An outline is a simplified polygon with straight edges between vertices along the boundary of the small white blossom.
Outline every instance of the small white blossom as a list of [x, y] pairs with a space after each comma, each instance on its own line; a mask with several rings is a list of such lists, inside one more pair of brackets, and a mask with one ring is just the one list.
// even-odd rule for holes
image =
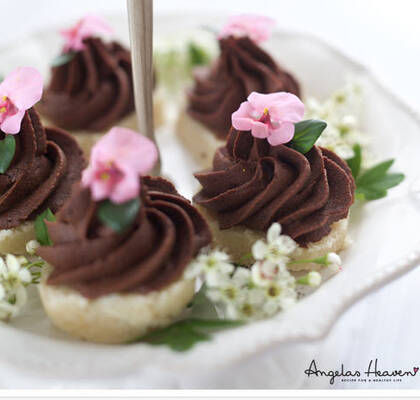
[[34, 278], [40, 275], [40, 271], [31, 271], [31, 268], [38, 268], [42, 265], [41, 261], [30, 263], [26, 257], [22, 256], [17, 257], [8, 253], [5, 257], [0, 257], [0, 320], [7, 320], [18, 315], [20, 311], [27, 301], [27, 295], [26, 286], [37, 280]]
[[319, 273], [315, 271], [311, 271], [306, 275], [299, 278], [296, 282], [297, 284], [304, 285], [312, 287], [316, 287], [320, 285], [322, 281], [322, 277], [321, 277], [320, 273]]
[[216, 250], [208, 254], [202, 253], [192, 262], [185, 272], [185, 276], [187, 279], [194, 278], [203, 274], [206, 276], [206, 282], [208, 286], [218, 286], [220, 282], [222, 282], [226, 276], [231, 274], [235, 268], [229, 261], [229, 257], [226, 253]]
[[348, 133], [345, 131], [349, 131], [355, 129], [357, 126], [357, 120], [355, 116], [350, 114], [347, 114], [342, 117], [340, 125], [341, 130], [345, 132], [343, 133]]
[[308, 285], [312, 287], [316, 287], [320, 285], [322, 281], [322, 277], [321, 276], [318, 272], [314, 271], [312, 271], [308, 273]]
[[35, 250], [39, 247], [40, 247], [40, 243], [36, 240], [30, 240], [26, 245], [26, 250], [28, 254], [33, 255], [35, 254]]
[[255, 262], [253, 266], [251, 267], [252, 279], [255, 284], [261, 286], [267, 286], [273, 281], [279, 279], [281, 273], [287, 270], [286, 265], [284, 261], [282, 261], [275, 263], [269, 260], [265, 260], [263, 261], [259, 261]]
[[12, 317], [17, 315], [19, 311], [17, 307], [14, 305], [5, 300], [1, 300], [3, 301], [0, 301], [0, 320], [4, 320], [6, 321], [10, 319]]
[[[296, 280], [287, 269], [287, 265], [290, 261], [289, 255], [296, 249], [296, 243], [287, 236], [281, 234], [281, 224], [274, 223], [267, 233], [267, 241], [258, 241], [253, 247], [253, 255], [256, 260], [251, 269], [243, 267], [236, 267], [230, 262], [227, 254], [218, 250], [200, 254], [188, 269], [186, 276], [202, 278], [206, 287], [205, 294], [217, 307], [218, 311], [223, 311], [226, 317], [234, 319], [253, 320], [270, 317], [282, 310], [286, 310], [295, 304], [297, 300], [296, 286], [300, 284], [314, 287], [320, 285], [322, 280], [321, 275], [317, 272], [310, 272], [306, 275]], [[334, 253], [330, 253], [324, 256], [314, 259], [301, 261], [308, 262], [316, 262], [325, 266], [342, 264], [340, 257]]]
[[16, 256], [16, 258], [20, 265], [24, 266], [29, 264], [29, 262], [27, 258], [26, 257], [21, 255], [22, 256]]
[[12, 289], [21, 285], [30, 283], [32, 279], [30, 271], [26, 268], [22, 267], [17, 257], [8, 253], [6, 256], [6, 262], [4, 262], [3, 258], [0, 258], [0, 277], [4, 287]]
[[284, 263], [288, 261], [288, 256], [296, 249], [297, 245], [295, 241], [286, 235], [281, 235], [281, 225], [278, 223], [273, 223], [267, 231], [267, 237], [266, 241], [262, 240], [258, 240], [252, 247], [252, 253], [255, 260], [268, 260], [277, 263]]
[[369, 143], [368, 135], [361, 132], [359, 119], [361, 114], [362, 104], [361, 88], [356, 84], [347, 84], [341, 89], [330, 96], [322, 103], [312, 97], [306, 101], [306, 118], [324, 119], [328, 124], [316, 144], [331, 150], [344, 159], [348, 159], [354, 156], [353, 146], [357, 143], [363, 147], [365, 157], [362, 159], [364, 165], [370, 154], [366, 147]]
[[328, 253], [327, 258], [327, 263], [330, 270], [336, 273], [340, 271], [341, 269], [342, 261], [339, 255], [335, 253]]
[[274, 281], [277, 271], [278, 265], [268, 260], [264, 261], [257, 261], [251, 268], [253, 282], [257, 285], [262, 286], [268, 286], [273, 279]]
[[247, 287], [251, 285], [252, 280], [251, 271], [247, 268], [238, 267], [232, 276], [232, 280], [237, 286], [242, 287]]
[[278, 298], [274, 299], [268, 299], [264, 302], [262, 312], [265, 317], [269, 317], [274, 315], [281, 310], [285, 311], [290, 308], [296, 303], [297, 299], [296, 292], [294, 291], [290, 291], [288, 296], [284, 295]]
[[[224, 310], [225, 315], [229, 318], [236, 319], [244, 319], [248, 320], [269, 317], [281, 310], [289, 307], [296, 301], [295, 280], [293, 276], [288, 271], [285, 264], [274, 264], [271, 260], [256, 261], [252, 269], [241, 267], [237, 267], [233, 273], [220, 275], [217, 285], [208, 285], [208, 269], [204, 269], [205, 272], [203, 278], [206, 284], [206, 294], [208, 298]], [[265, 271], [265, 273], [261, 274], [261, 271]]]
[[207, 278], [205, 282], [208, 287], [207, 291], [207, 295], [212, 301], [222, 303], [238, 303], [245, 294], [241, 286], [237, 285], [232, 279], [225, 278], [225, 279], [219, 281], [219, 285], [215, 285], [211, 286], [207, 284]]
[[280, 299], [280, 303], [282, 310], [287, 310], [296, 304], [297, 300], [296, 292], [295, 291], [292, 293], [290, 293], [290, 296], [285, 296]]
[[[258, 319], [264, 317], [261, 311], [265, 300], [264, 293], [261, 289], [257, 287], [251, 288], [241, 288], [242, 295], [237, 298], [237, 301], [225, 304], [227, 317], [233, 319], [246, 319], [244, 320]], [[279, 310], [277, 308], [276, 312]]]

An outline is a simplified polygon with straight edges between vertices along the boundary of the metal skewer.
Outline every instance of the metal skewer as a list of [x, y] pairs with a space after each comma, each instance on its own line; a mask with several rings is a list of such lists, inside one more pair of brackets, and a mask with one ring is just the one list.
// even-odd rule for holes
[[[153, 103], [153, 0], [127, 0], [132, 65], [135, 101], [135, 105], [139, 129], [141, 134], [145, 135], [156, 143], [154, 132]], [[159, 175], [161, 166], [160, 157], [151, 174], [155, 175]]]

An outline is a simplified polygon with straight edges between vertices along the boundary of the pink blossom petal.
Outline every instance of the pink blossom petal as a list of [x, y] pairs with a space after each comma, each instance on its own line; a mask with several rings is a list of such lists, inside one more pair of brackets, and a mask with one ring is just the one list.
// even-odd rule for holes
[[267, 103], [272, 103], [283, 100], [285, 98], [287, 98], [289, 93], [285, 92], [281, 92], [271, 93], [266, 94], [255, 92], [251, 92], [247, 99], [250, 103], [254, 105], [258, 105], [261, 107], [265, 108], [267, 105]]
[[93, 198], [96, 200], [102, 200], [107, 198], [116, 203], [122, 203], [132, 199], [139, 195], [140, 183], [140, 177], [148, 172], [153, 168], [158, 156], [157, 148], [151, 140], [131, 130], [125, 128], [113, 127], [105, 136], [99, 140], [92, 150], [90, 163], [88, 168], [83, 172], [82, 179], [83, 186], [91, 188]]
[[251, 131], [253, 136], [259, 138], [267, 138], [267, 137], [269, 134], [269, 130], [267, 125], [261, 122], [257, 121], [253, 121], [252, 125], [252, 129]]
[[250, 118], [238, 118], [238, 117], [234, 119], [232, 117], [232, 126], [236, 129], [242, 131], [248, 131], [252, 129], [253, 123], [254, 121]]
[[19, 67], [12, 71], [3, 81], [0, 85], [0, 96], [7, 96], [19, 110], [27, 110], [41, 99], [43, 87], [43, 82], [41, 74], [35, 68], [29, 67]]
[[0, 127], [3, 132], [9, 134], [16, 134], [20, 132], [21, 124], [21, 122], [24, 116], [25, 112], [26, 111], [22, 110], [11, 116], [6, 117], [2, 123], [1, 123]]
[[251, 132], [254, 137], [261, 138], [267, 138], [271, 145], [277, 145], [288, 142], [293, 138], [294, 132], [294, 123], [302, 120], [304, 113], [304, 105], [298, 97], [290, 93], [284, 92], [265, 94], [256, 92], [252, 92], [248, 97], [247, 101], [241, 104], [238, 110], [232, 114], [232, 123], [233, 127], [239, 130], [250, 130], [249, 126], [251, 123]]
[[81, 36], [86, 37], [90, 36], [94, 34], [112, 34], [113, 30], [111, 26], [101, 17], [95, 15], [89, 14], [84, 17], [81, 21], [79, 32]]
[[218, 36], [219, 39], [230, 36], [238, 37], [247, 36], [256, 43], [260, 43], [270, 38], [272, 29], [275, 24], [274, 20], [268, 17], [256, 15], [240, 15], [236, 16], [233, 16], [229, 18], [227, 23], [220, 32]]
[[158, 153], [155, 144], [149, 139], [141, 135], [136, 132], [126, 128], [114, 127], [101, 140], [94, 148], [91, 156], [93, 160], [101, 159], [102, 160], [110, 159], [114, 160], [115, 164], [123, 168], [131, 169], [140, 174], [144, 174], [152, 169], [158, 158]]
[[72, 37], [72, 34], [66, 31], [63, 30], [59, 32], [61, 33], [61, 34], [66, 40], [65, 44], [63, 49], [65, 53], [72, 51], [80, 51], [84, 49], [83, 38], [81, 37]]
[[92, 166], [88, 166], [82, 173], [82, 177], [81, 182], [84, 187], [90, 186], [94, 179], [94, 169]]
[[92, 181], [90, 185], [89, 185], [91, 190], [91, 194], [94, 201], [99, 201], [107, 199], [110, 195], [112, 188], [109, 182], [109, 181], [97, 179]]
[[287, 143], [292, 139], [294, 135], [295, 127], [293, 123], [289, 122], [283, 122], [279, 128], [275, 130], [271, 130], [269, 134], [267, 139], [270, 145], [275, 146], [282, 144]]
[[262, 94], [257, 92], [253, 92], [248, 96], [247, 100], [255, 111], [256, 111], [260, 114], [262, 114], [263, 110], [268, 107], [266, 106], [271, 103], [270, 100], [270, 94]]
[[232, 125], [235, 129], [243, 131], [251, 130], [253, 121], [250, 117], [251, 113], [252, 115], [253, 109], [249, 102], [244, 102], [240, 105], [239, 109], [232, 114]]
[[92, 15], [87, 15], [78, 22], [74, 27], [60, 31], [60, 34], [65, 38], [64, 50], [65, 52], [72, 51], [81, 51], [84, 47], [83, 40], [89, 37], [101, 34], [109, 34], [113, 32], [113, 30], [109, 24], [102, 18], [98, 16]]
[[305, 109], [304, 105], [300, 99], [296, 96], [292, 94], [288, 93], [283, 93], [288, 96], [286, 96], [276, 101], [269, 107], [269, 111], [272, 118], [290, 122], [297, 122], [303, 119]]
[[115, 185], [113, 190], [110, 196], [111, 201], [118, 204], [126, 202], [138, 196], [140, 187], [140, 182], [139, 178], [137, 174], [126, 171], [123, 178]]

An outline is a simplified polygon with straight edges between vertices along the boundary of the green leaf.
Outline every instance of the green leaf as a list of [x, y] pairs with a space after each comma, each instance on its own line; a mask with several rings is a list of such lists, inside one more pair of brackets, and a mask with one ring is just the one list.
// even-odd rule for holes
[[361, 153], [360, 146], [356, 145], [360, 148], [358, 150], [355, 145], [355, 157], [347, 161], [355, 177], [356, 187], [356, 198], [360, 200], [376, 200], [385, 197], [387, 194], [387, 190], [400, 184], [404, 178], [404, 174], [398, 173], [387, 173], [394, 161], [393, 159], [387, 160], [372, 167], [367, 170], [360, 175]]
[[193, 42], [189, 42], [188, 45], [188, 55], [189, 61], [191, 66], [204, 65], [208, 64], [208, 63], [210, 59], [209, 55], [207, 54], [203, 47], [200, 46]]
[[301, 121], [295, 124], [295, 131], [294, 136], [290, 144], [291, 147], [302, 154], [306, 154], [313, 146], [328, 124], [324, 121], [311, 119], [307, 120]]
[[161, 329], [156, 330], [146, 335], [139, 339], [140, 342], [144, 342], [153, 345], [165, 345], [176, 351], [185, 351], [190, 349], [197, 343], [211, 340], [210, 332], [237, 327], [244, 323], [240, 321], [212, 319], [207, 320], [194, 318], [190, 318], [176, 322], [169, 326]]
[[44, 220], [51, 221], [55, 221], [56, 219], [54, 215], [51, 210], [48, 208], [36, 217], [35, 221], [35, 225], [34, 223], [35, 229], [36, 239], [41, 245], [46, 246], [51, 246], [53, 243], [49, 236], [47, 228]]
[[113, 203], [108, 200], [103, 201], [99, 207], [97, 213], [97, 215], [101, 222], [102, 222], [118, 233], [124, 231], [133, 222], [137, 215], [140, 205], [140, 201], [138, 197], [130, 201], [120, 204]]
[[378, 179], [383, 177], [392, 165], [394, 161], [392, 158], [391, 160], [387, 160], [376, 165], [367, 170], [357, 179], [357, 183], [362, 186], [368, 185], [376, 182]]
[[10, 165], [14, 157], [15, 152], [16, 148], [16, 143], [14, 135], [6, 135], [4, 139], [0, 141], [0, 173], [3, 174], [6, 172]]
[[52, 60], [51, 65], [53, 67], [57, 67], [63, 65], [67, 63], [73, 59], [76, 53], [77, 52], [68, 52], [59, 55]]
[[357, 199], [362, 201], [371, 200], [376, 200], [384, 197], [388, 194], [386, 190], [377, 190], [367, 187], [357, 187], [356, 190], [356, 197]]
[[369, 185], [369, 187], [375, 190], [386, 190], [390, 188], [394, 187], [401, 183], [404, 179], [405, 178], [404, 174], [398, 173], [393, 173], [391, 174], [387, 174], [379, 178], [374, 182]]
[[361, 145], [357, 144], [353, 146], [354, 156], [351, 158], [346, 160], [347, 163], [350, 169], [355, 180], [356, 180], [359, 175], [361, 167], [362, 156], [361, 149]]

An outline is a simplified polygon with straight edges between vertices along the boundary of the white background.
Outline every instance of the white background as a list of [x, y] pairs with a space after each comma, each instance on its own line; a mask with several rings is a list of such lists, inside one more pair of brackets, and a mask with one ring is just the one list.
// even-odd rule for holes
[[[244, 367], [256, 371], [245, 381], [236, 373], [234, 365], [229, 371], [197, 371], [195, 375], [179, 376], [176, 383], [161, 376], [162, 388], [189, 388], [228, 389], [232, 388], [273, 389], [330, 388], [327, 379], [308, 379], [303, 373], [312, 359], [316, 359], [318, 367], [326, 370], [339, 368], [342, 362], [348, 370], [365, 370], [370, 359], [379, 358], [380, 369], [411, 369], [415, 366], [420, 366], [420, 347], [419, 343], [420, 323], [420, 300], [419, 296], [420, 272], [419, 268], [365, 298], [348, 310], [322, 340], [306, 343], [290, 343], [279, 346], [275, 352], [261, 355], [258, 359], [249, 359]], [[191, 0], [155, 0], [155, 14], [186, 10], [190, 11], [232, 14], [246, 12], [266, 14], [276, 19], [279, 27], [310, 32], [323, 38], [370, 68], [389, 87], [414, 108], [420, 111], [420, 87], [419, 83], [420, 65], [420, 0], [301, 0], [253, 1], [213, 0], [209, 1]], [[0, 0], [2, 17], [0, 45], [9, 43], [34, 31], [67, 22], [88, 12], [119, 15], [125, 15], [125, 0]], [[364, 389], [373, 388], [420, 388], [420, 376], [397, 383], [381, 384], [335, 383], [334, 388]], [[278, 370], [278, 379], [271, 381], [264, 380], [264, 368]], [[393, 116], [383, 115], [385, 119]], [[92, 382], [93, 389], [97, 382]], [[404, 132], [394, 132], [398, 135]]]

